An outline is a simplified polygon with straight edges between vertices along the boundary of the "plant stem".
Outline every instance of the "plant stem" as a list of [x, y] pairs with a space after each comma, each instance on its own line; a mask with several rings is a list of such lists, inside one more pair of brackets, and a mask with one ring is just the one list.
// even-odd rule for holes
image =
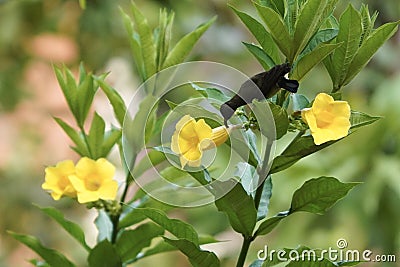
[[89, 155], [88, 154], [89, 158], [90, 158], [95, 160], [92, 153], [91, 148], [88, 141], [87, 135], [86, 133], [83, 125], [79, 125], [79, 127], [82, 133], [84, 140], [85, 143], [87, 147]]
[[[128, 165], [127, 174], [125, 180], [125, 186], [123, 192], [121, 196], [120, 203], [124, 204], [127, 194], [130, 183], [129, 182], [132, 177], [131, 170], [133, 168], [136, 161], [136, 156], [134, 156], [129, 166]], [[118, 230], [119, 220], [121, 213], [117, 214], [119, 215], [110, 215], [110, 218], [112, 222], [113, 226], [112, 234], [111, 238], [111, 242], [113, 245], [116, 241], [119, 229]], [[121, 157], [123, 157], [123, 156], [122, 154]], [[123, 161], [125, 160], [122, 158]], [[122, 213], [122, 208], [121, 211]]]
[[[269, 164], [268, 164], [270, 156], [271, 148], [273, 143], [269, 138], [267, 141], [267, 145], [265, 150], [263, 159], [261, 167], [261, 169], [258, 169], [259, 179], [257, 183], [258, 184], [259, 184], [257, 189], [256, 192], [254, 200], [256, 210], [258, 211], [259, 206], [261, 199], [264, 187], [264, 184], [266, 179], [270, 179], [269, 177], [269, 173], [267, 170]], [[250, 245], [254, 238], [253, 236], [247, 237], [244, 236], [242, 246], [236, 267], [243, 267]], [[262, 182], [260, 184], [260, 182], [262, 178]]]
[[237, 267], [243, 267], [250, 245], [253, 240], [253, 239], [248, 237], [244, 237], [243, 244], [242, 242], [242, 247], [240, 253], [236, 266]]

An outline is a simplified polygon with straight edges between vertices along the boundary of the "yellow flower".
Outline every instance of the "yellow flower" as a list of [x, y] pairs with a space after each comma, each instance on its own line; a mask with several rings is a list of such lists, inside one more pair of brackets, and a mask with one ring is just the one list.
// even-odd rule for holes
[[319, 145], [328, 141], [340, 139], [341, 138], [347, 136], [351, 125], [350, 122], [350, 107], [346, 101], [335, 101], [329, 94], [321, 93], [317, 95], [311, 108], [301, 110], [303, 120], [308, 124], [315, 144]]
[[176, 129], [172, 137], [171, 146], [172, 151], [176, 153], [180, 156], [180, 161], [182, 168], [186, 166], [197, 167], [201, 165], [202, 151], [204, 150], [211, 149], [224, 143], [229, 138], [229, 132], [224, 125], [213, 129], [202, 119], [197, 121], [189, 115], [186, 115], [180, 119], [176, 125], [175, 129]]
[[75, 168], [75, 174], [69, 176], [69, 180], [77, 192], [77, 198], [79, 203], [84, 203], [96, 201], [100, 199], [109, 200], [115, 199], [118, 187], [117, 181], [113, 180], [115, 171], [115, 167], [109, 162], [106, 159], [102, 158], [95, 161], [86, 157], [80, 159]]
[[75, 168], [74, 164], [71, 160], [67, 160], [58, 163], [55, 167], [47, 167], [45, 170], [45, 181], [42, 185], [43, 189], [51, 191], [51, 195], [54, 200], [59, 200], [63, 195], [71, 197], [76, 197], [76, 191], [68, 179], [69, 175], [75, 174]]

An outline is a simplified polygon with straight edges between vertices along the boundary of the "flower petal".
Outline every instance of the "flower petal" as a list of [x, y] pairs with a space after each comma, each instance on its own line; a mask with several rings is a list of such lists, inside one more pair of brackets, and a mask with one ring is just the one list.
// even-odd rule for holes
[[197, 134], [200, 143], [202, 139], [211, 138], [212, 132], [212, 130], [210, 126], [206, 123], [204, 119], [200, 119], [196, 124], [195, 126], [195, 130]]
[[118, 188], [118, 184], [114, 179], [103, 184], [101, 188], [99, 190], [99, 195], [100, 199], [109, 200], [114, 200], [116, 197], [117, 192]]

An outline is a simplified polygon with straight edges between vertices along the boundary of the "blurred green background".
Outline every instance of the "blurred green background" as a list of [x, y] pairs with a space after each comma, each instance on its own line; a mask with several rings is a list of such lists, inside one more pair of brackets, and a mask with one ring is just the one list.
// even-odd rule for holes
[[[119, 12], [119, 7], [128, 12], [130, 0], [87, 0], [87, 8], [83, 11], [76, 0], [0, 0], [0, 234], [0, 266], [32, 266], [25, 261], [36, 256], [27, 248], [13, 240], [5, 231], [10, 230], [38, 236], [46, 245], [59, 249], [84, 267], [84, 251], [79, 249], [71, 238], [53, 222], [40, 213], [31, 203], [55, 206], [63, 210], [67, 218], [81, 223], [88, 234], [88, 242], [93, 244], [96, 232], [92, 223], [96, 213], [67, 199], [55, 203], [40, 187], [44, 179], [44, 168], [66, 158], [78, 158], [68, 147], [71, 143], [54, 122], [52, 116], [71, 119], [66, 105], [53, 73], [52, 64], [64, 64], [76, 70], [81, 60], [89, 70], [97, 73], [111, 71], [109, 82], [127, 98], [138, 86], [129, 45]], [[297, 214], [286, 220], [268, 236], [260, 238], [252, 245], [248, 259], [255, 260], [257, 251], [268, 244], [269, 248], [294, 247], [301, 244], [316, 248], [336, 247], [336, 242], [340, 237], [347, 240], [349, 249], [370, 249], [376, 254], [396, 254], [397, 263], [365, 263], [360, 266], [400, 266], [400, 59], [400, 36], [399, 31], [375, 56], [368, 66], [342, 93], [353, 109], [384, 117], [379, 122], [358, 131], [339, 143], [301, 161], [293, 167], [273, 177], [274, 189], [271, 201], [270, 215], [289, 208], [291, 194], [307, 179], [323, 175], [334, 176], [343, 181], [355, 181], [364, 182], [323, 216]], [[136, 0], [137, 4], [153, 26], [157, 24], [159, 7], [166, 7], [175, 11], [176, 19], [173, 36], [178, 38], [213, 16], [218, 14], [218, 20], [201, 39], [191, 54], [191, 60], [209, 60], [227, 64], [249, 75], [260, 72], [261, 68], [240, 42], [253, 40], [248, 32], [231, 11], [224, 0], [210, 0], [198, 1]], [[241, 237], [230, 229], [226, 218], [212, 206], [173, 210], [171, 216], [179, 217], [193, 224], [200, 233], [215, 234], [218, 239], [232, 241], [207, 246], [222, 258], [223, 266], [234, 266], [241, 243]], [[399, 0], [363, 1], [351, 1], [357, 8], [361, 2], [367, 3], [371, 11], [379, 10], [377, 25], [400, 18]], [[300, 92], [312, 99], [319, 91], [328, 91], [331, 85], [325, 69], [321, 67], [312, 71], [301, 85]], [[166, 253], [144, 260], [134, 266], [148, 266], [162, 262], [162, 266], [190, 266], [185, 257], [178, 253]], [[102, 115], [111, 120], [111, 111], [106, 100], [100, 94], [94, 106]], [[250, 1], [231, 0], [229, 4], [254, 13]], [[349, 2], [341, 0], [336, 11], [341, 12]]]

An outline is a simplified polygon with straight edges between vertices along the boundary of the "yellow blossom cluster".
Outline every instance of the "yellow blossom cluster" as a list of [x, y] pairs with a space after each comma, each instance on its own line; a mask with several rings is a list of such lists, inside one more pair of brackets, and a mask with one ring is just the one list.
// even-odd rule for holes
[[45, 170], [45, 181], [42, 185], [42, 188], [51, 192], [53, 199], [58, 200], [63, 196], [67, 196], [72, 198], [76, 197], [79, 203], [86, 203], [96, 201], [100, 199], [109, 200], [115, 199], [117, 192], [118, 186], [117, 182], [113, 179], [115, 172], [115, 167], [110, 162], [103, 158], [98, 159], [96, 161], [86, 157], [82, 157], [75, 166], [72, 160], [67, 160], [60, 162], [54, 167], [47, 167]]

